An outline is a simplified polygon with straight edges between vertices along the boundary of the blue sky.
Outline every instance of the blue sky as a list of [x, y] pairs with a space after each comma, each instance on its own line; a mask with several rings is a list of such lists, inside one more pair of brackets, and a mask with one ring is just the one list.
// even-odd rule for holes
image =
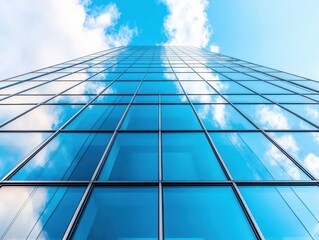
[[[160, 0], [51, 0], [5, 0], [0, 2], [0, 56], [0, 77], [15, 75], [103, 49], [120, 45], [153, 45], [157, 44], [178, 45], [192, 45], [208, 49], [219, 49], [220, 53], [319, 80], [319, 0], [313, 0], [302, 1], [298, 0]], [[12, 65], [17, 66], [13, 70]]]
[[[213, 33], [208, 43], [214, 43], [218, 45], [220, 49], [220, 53], [225, 54], [265, 65], [305, 76], [319, 79], [319, 0], [279, 0], [215, 0], [209, 2], [207, 9], [208, 23], [212, 28]], [[137, 36], [133, 38], [131, 44], [140, 45], [153, 45], [157, 43], [168, 41], [163, 30], [163, 20], [169, 13], [166, 5], [162, 2], [158, 0], [137, 0], [133, 1], [121, 0], [114, 1], [122, 15], [119, 21], [122, 23], [126, 22], [138, 28], [139, 32]], [[90, 8], [102, 7], [105, 2], [104, 0], [93, 0]]]

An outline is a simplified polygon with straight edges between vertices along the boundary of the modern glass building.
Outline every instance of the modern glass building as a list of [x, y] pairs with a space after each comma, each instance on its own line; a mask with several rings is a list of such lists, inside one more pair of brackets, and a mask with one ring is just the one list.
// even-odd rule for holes
[[226, 56], [191, 47], [120, 47], [100, 52], [18, 76], [0, 81], [0, 173], [1, 177], [0, 198], [0, 238], [89, 239], [146, 239], [187, 239], [191, 240], [218, 239], [319, 239], [319, 191], [318, 187], [319, 169], [319, 82]]

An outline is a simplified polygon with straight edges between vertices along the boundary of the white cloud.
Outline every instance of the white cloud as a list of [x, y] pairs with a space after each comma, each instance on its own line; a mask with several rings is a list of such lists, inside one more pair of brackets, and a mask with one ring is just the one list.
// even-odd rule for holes
[[57, 63], [116, 46], [127, 45], [137, 32], [137, 28], [130, 28], [126, 25], [119, 26], [118, 31], [114, 30], [118, 20], [121, 16], [115, 4], [109, 4], [101, 12], [88, 15], [85, 6], [85, 2], [78, 0], [10, 0], [10, 1], [0, 1], [0, 57], [0, 79], [8, 77]]
[[270, 107], [266, 105], [258, 105], [257, 107], [256, 116], [261, 124], [263, 128], [272, 129], [290, 129], [290, 126], [287, 119], [284, 114], [278, 106], [274, 106]]
[[[164, 21], [164, 31], [168, 38], [167, 42], [164, 43], [164, 45], [187, 45], [194, 46], [202, 48], [206, 48], [209, 42], [210, 38], [212, 34], [212, 29], [208, 21], [207, 12], [206, 12], [208, 5], [208, 0], [162, 0], [163, 3], [167, 5], [169, 13], [166, 17]], [[210, 48], [216, 51], [219, 47], [213, 44]]]
[[210, 46], [210, 51], [212, 52], [219, 53], [220, 48], [219, 47], [218, 45], [213, 44], [211, 45]]

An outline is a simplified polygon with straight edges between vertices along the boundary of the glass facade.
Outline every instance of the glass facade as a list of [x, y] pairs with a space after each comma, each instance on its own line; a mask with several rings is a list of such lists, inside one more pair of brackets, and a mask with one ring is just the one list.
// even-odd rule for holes
[[319, 239], [319, 128], [319, 82], [227, 56], [210, 52], [193, 47], [134, 47], [114, 48], [0, 81], [0, 238], [21, 239], [31, 238], [56, 239], [241, 239]]

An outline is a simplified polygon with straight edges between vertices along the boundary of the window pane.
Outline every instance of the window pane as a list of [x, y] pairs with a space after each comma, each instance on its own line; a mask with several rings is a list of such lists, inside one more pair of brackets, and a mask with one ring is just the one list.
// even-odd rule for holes
[[158, 234], [158, 203], [157, 188], [153, 187], [95, 187], [73, 236], [74, 239], [157, 239]]
[[[0, 237], [6, 239], [34, 239], [38, 238], [43, 239], [62, 239], [64, 233], [74, 213], [84, 191], [84, 188], [80, 187], [32, 187], [27, 186], [23, 187], [13, 186], [4, 186], [0, 188], [0, 205], [4, 207], [1, 208], [0, 223]], [[5, 207], [9, 204], [10, 202], [10, 207]]]
[[15, 120], [4, 126], [3, 129], [14, 130], [54, 130], [58, 129], [76, 113], [83, 106], [79, 105], [42, 105], [38, 107], [27, 113]]
[[98, 129], [111, 130], [115, 129], [127, 106], [125, 105], [90, 105], [76, 117], [65, 129], [82, 129], [91, 130]]
[[205, 82], [203, 81], [186, 81], [181, 83], [184, 89], [187, 94], [214, 94], [216, 93], [212, 87]]
[[317, 125], [319, 125], [319, 104], [282, 104], [284, 107], [303, 117], [308, 120]]
[[164, 235], [165, 239], [182, 239], [186, 238], [193, 239], [256, 239], [252, 230], [235, 196], [230, 187], [164, 187]]
[[134, 94], [137, 88], [140, 83], [141, 82], [117, 82], [119, 81], [115, 82], [109, 87], [105, 90], [104, 94], [108, 93], [111, 94]]
[[114, 143], [99, 177], [100, 180], [119, 181], [149, 181], [158, 179], [158, 135], [150, 133], [119, 133], [116, 138]]
[[309, 187], [305, 186], [295, 187], [239, 187], [246, 202], [263, 234], [266, 239], [319, 239], [319, 232], [317, 232], [319, 212], [318, 204], [319, 198], [319, 191], [318, 187]]
[[162, 129], [167, 130], [192, 130], [201, 129], [201, 127], [191, 106], [189, 105], [162, 105]]
[[0, 105], [0, 124], [2, 124], [7, 121], [21, 114], [27, 110], [33, 107], [32, 105]]
[[291, 93], [291, 92], [284, 89], [268, 83], [263, 81], [241, 81], [240, 83], [247, 87], [251, 90], [256, 92], [260, 94], [287, 94]]
[[206, 137], [203, 133], [163, 133], [162, 138], [163, 164], [163, 174], [164, 180], [225, 180], [224, 174]]
[[169, 81], [149, 82], [145, 81], [147, 82], [143, 82], [138, 92], [140, 94], [179, 94], [183, 93], [178, 81]]
[[121, 127], [121, 129], [130, 130], [154, 130], [158, 129], [158, 106], [156, 105], [132, 105], [129, 110], [127, 114]]
[[212, 130], [220, 129], [225, 130], [230, 130], [251, 129], [255, 129], [255, 127], [250, 123], [235, 109], [231, 105], [225, 104], [195, 104], [195, 108], [199, 116], [207, 129]]
[[95, 101], [94, 99], [94, 103], [125, 103], [129, 103], [131, 101], [132, 97], [132, 95], [127, 95], [129, 96], [123, 95], [100, 95]]
[[293, 157], [298, 161], [309, 171], [317, 178], [319, 178], [319, 133], [317, 132], [308, 133], [304, 132], [299, 132], [281, 133], [272, 133], [271, 135], [278, 144]]
[[218, 151], [234, 179], [239, 180], [310, 180], [296, 165], [268, 140], [260, 133], [243, 133], [212, 133], [210, 134]]
[[[269, 101], [262, 97], [258, 95], [224, 95], [224, 97], [226, 97], [229, 102], [236, 103], [269, 103]], [[267, 96], [268, 98], [268, 95]]]
[[222, 94], [252, 94], [254, 93], [235, 82], [227, 81], [220, 82], [216, 81], [209, 82], [211, 86], [212, 86], [218, 91]]
[[90, 180], [110, 138], [111, 134], [101, 133], [103, 134], [96, 133], [92, 134], [86, 133], [61, 133], [56, 137], [21, 168], [11, 179], [14, 180]]
[[[51, 134], [47, 133], [6, 133], [2, 132], [0, 135], [0, 179], [5, 176], [8, 172], [25, 158], [29, 154], [42, 142]], [[19, 139], [19, 141], [16, 140]]]
[[304, 129], [313, 129], [315, 128], [301, 119], [282, 108], [276, 105], [272, 104], [257, 104], [253, 105], [239, 104], [235, 106], [254, 122], [262, 129], [271, 130], [284, 130], [297, 129], [295, 130]]

